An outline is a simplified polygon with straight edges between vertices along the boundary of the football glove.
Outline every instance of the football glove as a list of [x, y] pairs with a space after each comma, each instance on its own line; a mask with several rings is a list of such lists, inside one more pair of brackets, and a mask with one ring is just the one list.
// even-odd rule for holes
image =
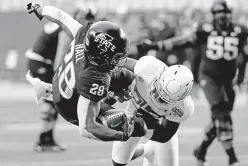
[[137, 44], [136, 48], [137, 47], [138, 52], [143, 53], [145, 53], [152, 49], [151, 45], [152, 47], [152, 41], [148, 39], [145, 39], [145, 40], [138, 44]]
[[127, 116], [127, 120], [124, 121], [128, 122], [124, 125], [123, 130], [123, 136], [121, 141], [127, 141], [131, 136], [134, 128], [134, 124], [132, 120], [130, 123]]
[[38, 13], [37, 10], [37, 9], [41, 7], [39, 4], [32, 5], [32, 3], [28, 3], [30, 4], [27, 4], [27, 9], [29, 14], [34, 13], [39, 19], [40, 20], [44, 19], [43, 18], [43, 16]]
[[135, 121], [134, 127], [133, 131], [131, 135], [133, 137], [142, 137], [146, 135], [148, 131], [148, 129], [144, 120], [142, 119], [144, 118], [136, 118]]
[[114, 92], [109, 91], [107, 95], [103, 100], [103, 102], [107, 104], [112, 106], [113, 105], [117, 102], [116, 96], [115, 96]]

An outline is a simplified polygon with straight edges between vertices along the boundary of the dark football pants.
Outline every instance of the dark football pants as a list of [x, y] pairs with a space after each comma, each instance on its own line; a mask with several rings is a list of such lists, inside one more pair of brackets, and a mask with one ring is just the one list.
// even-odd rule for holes
[[232, 112], [235, 97], [235, 93], [232, 86], [232, 80], [217, 79], [217, 78], [214, 79], [205, 74], [200, 72], [199, 74], [200, 84], [211, 107], [212, 116], [211, 119], [211, 124], [207, 127], [206, 132], [207, 136], [212, 137], [217, 136], [220, 141], [225, 141], [232, 140], [233, 138], [233, 131], [231, 115], [231, 110]]
[[169, 141], [174, 135], [177, 131], [179, 127], [180, 124], [175, 122], [170, 121], [165, 118], [160, 122], [159, 120], [155, 119], [149, 114], [141, 110], [139, 110], [137, 111], [141, 113], [141, 116], [144, 120], [149, 130], [150, 129], [155, 129], [152, 136], [150, 140], [157, 141], [155, 142], [165, 143]]
[[[38, 78], [42, 81], [43, 81], [47, 83], [52, 83], [53, 73], [53, 66], [51, 65], [45, 64], [45, 63], [33, 60], [28, 60], [28, 69], [32, 75], [34, 77]], [[40, 103], [42, 113], [41, 115], [41, 119], [49, 122], [54, 121], [57, 119], [58, 114], [56, 110], [55, 109], [53, 102], [45, 100], [42, 100]]]

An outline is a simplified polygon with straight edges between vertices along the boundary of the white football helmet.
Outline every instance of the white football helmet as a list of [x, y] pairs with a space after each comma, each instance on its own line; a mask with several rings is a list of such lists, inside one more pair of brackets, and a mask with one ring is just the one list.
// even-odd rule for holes
[[157, 107], [163, 107], [167, 104], [169, 103], [173, 103], [184, 99], [186, 96], [190, 95], [194, 81], [193, 75], [190, 69], [183, 65], [174, 65], [164, 69], [164, 70], [158, 78], [154, 80], [152, 84], [150, 86], [150, 93], [149, 98], [152, 103]]

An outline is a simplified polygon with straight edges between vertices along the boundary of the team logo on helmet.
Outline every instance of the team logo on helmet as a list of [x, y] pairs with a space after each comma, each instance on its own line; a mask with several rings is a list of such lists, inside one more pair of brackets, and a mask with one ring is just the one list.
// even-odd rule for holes
[[96, 36], [94, 41], [97, 43], [98, 43], [98, 48], [102, 49], [101, 50], [100, 55], [103, 54], [105, 54], [109, 49], [112, 52], [114, 52], [116, 48], [116, 47], [112, 42], [114, 38], [111, 36], [107, 34], [101, 33]]

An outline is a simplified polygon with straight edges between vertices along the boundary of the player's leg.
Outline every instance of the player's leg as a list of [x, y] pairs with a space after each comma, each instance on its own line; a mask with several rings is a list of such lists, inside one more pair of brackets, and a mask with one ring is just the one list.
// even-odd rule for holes
[[222, 144], [229, 158], [229, 165], [231, 165], [238, 162], [238, 160], [236, 156], [233, 144], [233, 123], [231, 115], [231, 110], [232, 112], [235, 96], [235, 91], [233, 90], [233, 86], [231, 80], [229, 81], [225, 81], [225, 86], [226, 98], [227, 98], [225, 103], [226, 107], [225, 109], [229, 111], [225, 114], [224, 114], [219, 118], [215, 120], [217, 131], [218, 138], [219, 140]]
[[132, 158], [132, 160], [144, 155], [144, 159], [143, 166], [157, 166], [157, 164], [159, 164], [158, 166], [169, 165], [174, 166], [178, 166], [179, 162], [178, 138], [178, 137], [176, 133], [179, 127], [179, 123], [172, 122], [165, 119], [162, 120], [162, 123], [157, 123], [156, 120], [150, 118], [149, 122], [145, 114], [144, 115], [144, 119], [147, 123], [148, 128], [151, 129], [155, 129], [152, 134], [148, 133], [147, 135], [151, 135], [150, 140], [144, 144], [140, 144], [138, 145]]
[[39, 152], [46, 151], [53, 151], [57, 152], [64, 151], [65, 149], [65, 148], [57, 144], [55, 140], [54, 141], [54, 136], [53, 134], [55, 125], [57, 120], [58, 114], [56, 110], [55, 109], [53, 102], [44, 100], [40, 100], [39, 104], [41, 111], [41, 128], [37, 143], [36, 142], [35, 151]]
[[37, 61], [33, 60], [28, 60], [28, 68], [29, 70], [26, 76], [27, 81], [32, 85], [36, 93], [36, 95], [37, 103], [40, 98], [42, 98], [51, 101], [53, 100], [52, 91], [52, 86], [51, 81], [53, 74], [53, 70], [51, 65], [48, 65], [42, 62]]
[[216, 128], [212, 117], [210, 120], [210, 122], [206, 128], [205, 127], [203, 139], [199, 146], [197, 146], [197, 147], [194, 151], [194, 155], [198, 160], [198, 165], [200, 166], [200, 165], [204, 166], [205, 164], [205, 158], [207, 151], [208, 148], [212, 143], [216, 137]]
[[[62, 147], [61, 147], [54, 141], [53, 132], [58, 113], [55, 109], [53, 102], [44, 100], [40, 100], [39, 104], [41, 111], [41, 128], [37, 143], [36, 144], [35, 149], [37, 152], [46, 151], [61, 151], [66, 150]], [[53, 73], [53, 70], [52, 65], [48, 65], [42, 62], [37, 61], [33, 60], [29, 60], [28, 63], [28, 67], [32, 76], [35, 78], [39, 78], [40, 80], [48, 83], [49, 85], [52, 81]]]
[[169, 141], [165, 143], [161, 143], [156, 141], [149, 140], [148, 142], [144, 144], [140, 144], [136, 149], [136, 153], [135, 151], [136, 155], [138, 151], [141, 152], [144, 157], [143, 164], [143, 166], [166, 166], [164, 165], [173, 166], [179, 166], [179, 150], [178, 137], [177, 132]]
[[166, 166], [164, 165], [173, 166], [179, 166], [179, 146], [178, 139], [178, 135], [177, 133], [166, 143], [162, 143], [154, 141], [153, 140], [153, 145], [155, 150], [157, 165], [160, 166]]
[[[164, 118], [161, 124], [156, 127], [151, 138], [152, 142], [152, 146], [150, 147], [154, 148], [155, 159], [158, 166], [168, 165], [173, 166], [178, 166], [179, 164], [179, 147], [177, 131], [179, 127], [180, 124], [175, 122], [170, 121]], [[149, 158], [149, 152], [148, 155], [145, 155], [144, 161], [143, 165], [146, 166], [146, 164], [149, 166], [150, 162], [151, 164], [152, 162], [148, 160], [153, 158], [150, 156]]]
[[[201, 72], [199, 72], [199, 76], [200, 84], [202, 88], [206, 98], [211, 106], [211, 110], [212, 114], [220, 112], [223, 110], [223, 105], [224, 95], [224, 86], [219, 82], [205, 74]], [[211, 116], [211, 121], [210, 123], [205, 130], [203, 139], [201, 142], [194, 151], [194, 155], [197, 159], [198, 161], [198, 165], [205, 165], [205, 158], [208, 148], [216, 137], [216, 128], [213, 121], [213, 119]]]
[[139, 143], [141, 139], [140, 137], [130, 137], [126, 142], [114, 141], [112, 151], [112, 161], [114, 166], [125, 166], [131, 160], [136, 148]]
[[[116, 166], [123, 166], [133, 159], [133, 156], [137, 147], [138, 146], [141, 139], [141, 137], [130, 137], [128, 141], [124, 142], [116, 141], [113, 143], [112, 153], [112, 157], [113, 165]], [[129, 101], [127, 106], [125, 110], [126, 114], [130, 117], [136, 116], [136, 113], [137, 109], [133, 103], [132, 101]]]

